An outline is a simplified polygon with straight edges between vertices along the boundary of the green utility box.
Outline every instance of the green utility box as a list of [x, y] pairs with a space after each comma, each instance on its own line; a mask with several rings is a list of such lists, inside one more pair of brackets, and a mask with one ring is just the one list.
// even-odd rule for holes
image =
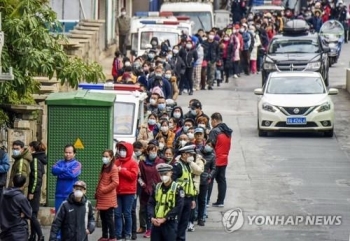
[[102, 164], [102, 152], [106, 149], [113, 149], [113, 126], [115, 94], [90, 92], [86, 89], [73, 92], [57, 93], [50, 94], [46, 100], [48, 111], [47, 125], [48, 141], [47, 146], [48, 162], [47, 185], [47, 203], [50, 207], [54, 206], [56, 179], [51, 173], [51, 168], [57, 161], [64, 158], [64, 146], [68, 144], [74, 145], [77, 148], [76, 159], [80, 161], [82, 165], [82, 173], [79, 179], [85, 181], [87, 185], [87, 196], [93, 202], [96, 188]]

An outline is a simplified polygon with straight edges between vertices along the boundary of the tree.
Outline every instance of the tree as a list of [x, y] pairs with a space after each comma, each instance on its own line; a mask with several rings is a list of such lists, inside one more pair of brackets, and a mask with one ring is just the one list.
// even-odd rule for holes
[[[0, 83], [0, 103], [19, 104], [33, 104], [34, 100], [31, 95], [38, 92], [40, 85], [32, 78], [36, 76], [47, 76], [51, 79], [54, 75], [62, 84], [67, 83], [72, 87], [76, 87], [80, 81], [95, 82], [104, 78], [102, 67], [96, 63], [85, 63], [82, 59], [75, 57], [69, 57], [65, 52], [62, 43], [68, 40], [63, 35], [50, 33], [49, 29], [54, 29], [60, 26], [57, 20], [56, 13], [50, 8], [48, 0], [0, 0], [0, 11], [2, 14], [2, 30], [5, 35], [5, 42], [3, 48], [1, 60], [2, 60], [2, 71], [7, 73], [12, 65], [15, 79], [4, 83]], [[0, 111], [0, 125], [9, 122], [8, 116], [4, 111]]]

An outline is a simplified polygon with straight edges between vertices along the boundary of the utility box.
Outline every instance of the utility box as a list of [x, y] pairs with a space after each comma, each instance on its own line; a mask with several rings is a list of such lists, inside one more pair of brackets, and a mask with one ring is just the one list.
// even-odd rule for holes
[[115, 94], [90, 92], [86, 89], [73, 92], [57, 93], [50, 94], [46, 100], [48, 112], [47, 131], [48, 135], [47, 140], [48, 169], [47, 182], [47, 203], [50, 207], [54, 206], [56, 179], [51, 173], [51, 167], [59, 160], [64, 159], [64, 146], [68, 144], [74, 145], [77, 151], [76, 158], [82, 165], [82, 173], [79, 179], [85, 181], [87, 185], [87, 196], [93, 202], [96, 188], [102, 164], [102, 152], [106, 149], [113, 149], [113, 126]]

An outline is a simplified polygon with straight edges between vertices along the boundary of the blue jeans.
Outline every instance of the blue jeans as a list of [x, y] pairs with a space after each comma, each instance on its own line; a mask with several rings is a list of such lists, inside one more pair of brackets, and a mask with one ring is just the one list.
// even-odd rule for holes
[[121, 239], [123, 232], [125, 235], [125, 237], [131, 237], [132, 225], [132, 216], [131, 214], [132, 208], [134, 201], [135, 194], [120, 194], [118, 195], [117, 196], [117, 200], [118, 206], [115, 210], [115, 221], [116, 235], [117, 239]]

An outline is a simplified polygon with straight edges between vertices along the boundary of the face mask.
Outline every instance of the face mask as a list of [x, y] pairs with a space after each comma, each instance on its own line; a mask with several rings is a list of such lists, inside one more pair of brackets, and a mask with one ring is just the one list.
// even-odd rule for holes
[[125, 62], [125, 66], [131, 66], [131, 63], [129, 62]]
[[176, 50], [175, 48], [173, 51], [174, 54], [177, 54], [178, 52], [177, 48]]
[[106, 157], [104, 157], [103, 156], [102, 161], [104, 164], [109, 164], [110, 163], [110, 159]]
[[165, 158], [167, 162], [171, 162], [173, 159], [173, 157], [167, 157]]
[[167, 79], [170, 79], [171, 78], [171, 74], [165, 74], [165, 76], [163, 76]]
[[260, 28], [262, 26], [260, 25], [256, 25], [257, 28]]
[[229, 40], [229, 37], [225, 37], [224, 40], [227, 41]]
[[191, 156], [187, 158], [187, 162], [193, 162], [194, 161], [194, 157], [192, 156]]
[[180, 144], [182, 147], [186, 145], [184, 144], [188, 143], [184, 140], [182, 140], [181, 139]]
[[183, 129], [183, 130], [186, 134], [189, 128], [188, 126], [184, 126]]
[[166, 126], [162, 126], [161, 129], [162, 132], [167, 132], [169, 128]]
[[155, 73], [155, 76], [160, 77], [163, 75], [160, 73]]
[[174, 126], [174, 124], [173, 123], [169, 123], [169, 127], [171, 130]]
[[187, 135], [190, 140], [194, 139], [194, 134], [192, 133], [187, 133]]
[[205, 129], [206, 128], [205, 124], [198, 124], [198, 127], [201, 127]]
[[148, 74], [149, 70], [148, 68], [144, 68], [143, 70], [146, 74], [147, 72]]
[[125, 150], [121, 150], [119, 153], [120, 155], [120, 157], [125, 158], [126, 156], [126, 151]]
[[159, 143], [159, 149], [162, 150], [163, 150], [165, 145], [163, 144], [165, 143]]
[[197, 115], [196, 110], [191, 110], [191, 114], [194, 116], [196, 116]]
[[174, 112], [173, 116], [175, 116], [173, 117], [177, 119], [181, 117], [181, 113], [179, 112]]
[[232, 30], [233, 34], [237, 33], [237, 30], [233, 30], [233, 32]]
[[244, 28], [242, 28], [239, 30], [242, 34], [244, 32]]
[[167, 58], [170, 59], [172, 58], [172, 55], [167, 55]]
[[124, 12], [121, 12], [121, 15], [126, 15], [126, 12], [122, 11]]
[[162, 111], [163, 110], [165, 109], [166, 105], [164, 104], [158, 104], [158, 109]]
[[75, 190], [74, 192], [74, 196], [77, 198], [82, 198], [84, 194], [83, 193], [81, 190]]
[[209, 35], [209, 39], [212, 40], [213, 40], [215, 36], [213, 35]]
[[13, 155], [14, 156], [19, 156], [20, 154], [20, 150], [14, 150], [12, 151]]
[[150, 99], [150, 104], [152, 105], [156, 105], [157, 101], [154, 99]]
[[142, 152], [141, 151], [137, 151], [136, 153], [135, 151], [135, 155], [138, 157], [142, 155]]
[[148, 124], [152, 126], [156, 124], [156, 120], [154, 119], [149, 119], [148, 122]]
[[186, 48], [191, 49], [192, 48], [192, 44], [186, 44]]
[[154, 58], [154, 54], [148, 54], [148, 56], [151, 60], [152, 59]]
[[203, 37], [202, 40], [205, 41], [207, 40], [207, 37]]
[[170, 177], [168, 176], [161, 176], [161, 179], [163, 183], [167, 183], [170, 179]]
[[157, 153], [149, 153], [149, 159], [151, 160], [155, 160], [157, 156]]
[[213, 148], [211, 146], [207, 145], [204, 147], [204, 151], [208, 153], [212, 152], [213, 150]]

